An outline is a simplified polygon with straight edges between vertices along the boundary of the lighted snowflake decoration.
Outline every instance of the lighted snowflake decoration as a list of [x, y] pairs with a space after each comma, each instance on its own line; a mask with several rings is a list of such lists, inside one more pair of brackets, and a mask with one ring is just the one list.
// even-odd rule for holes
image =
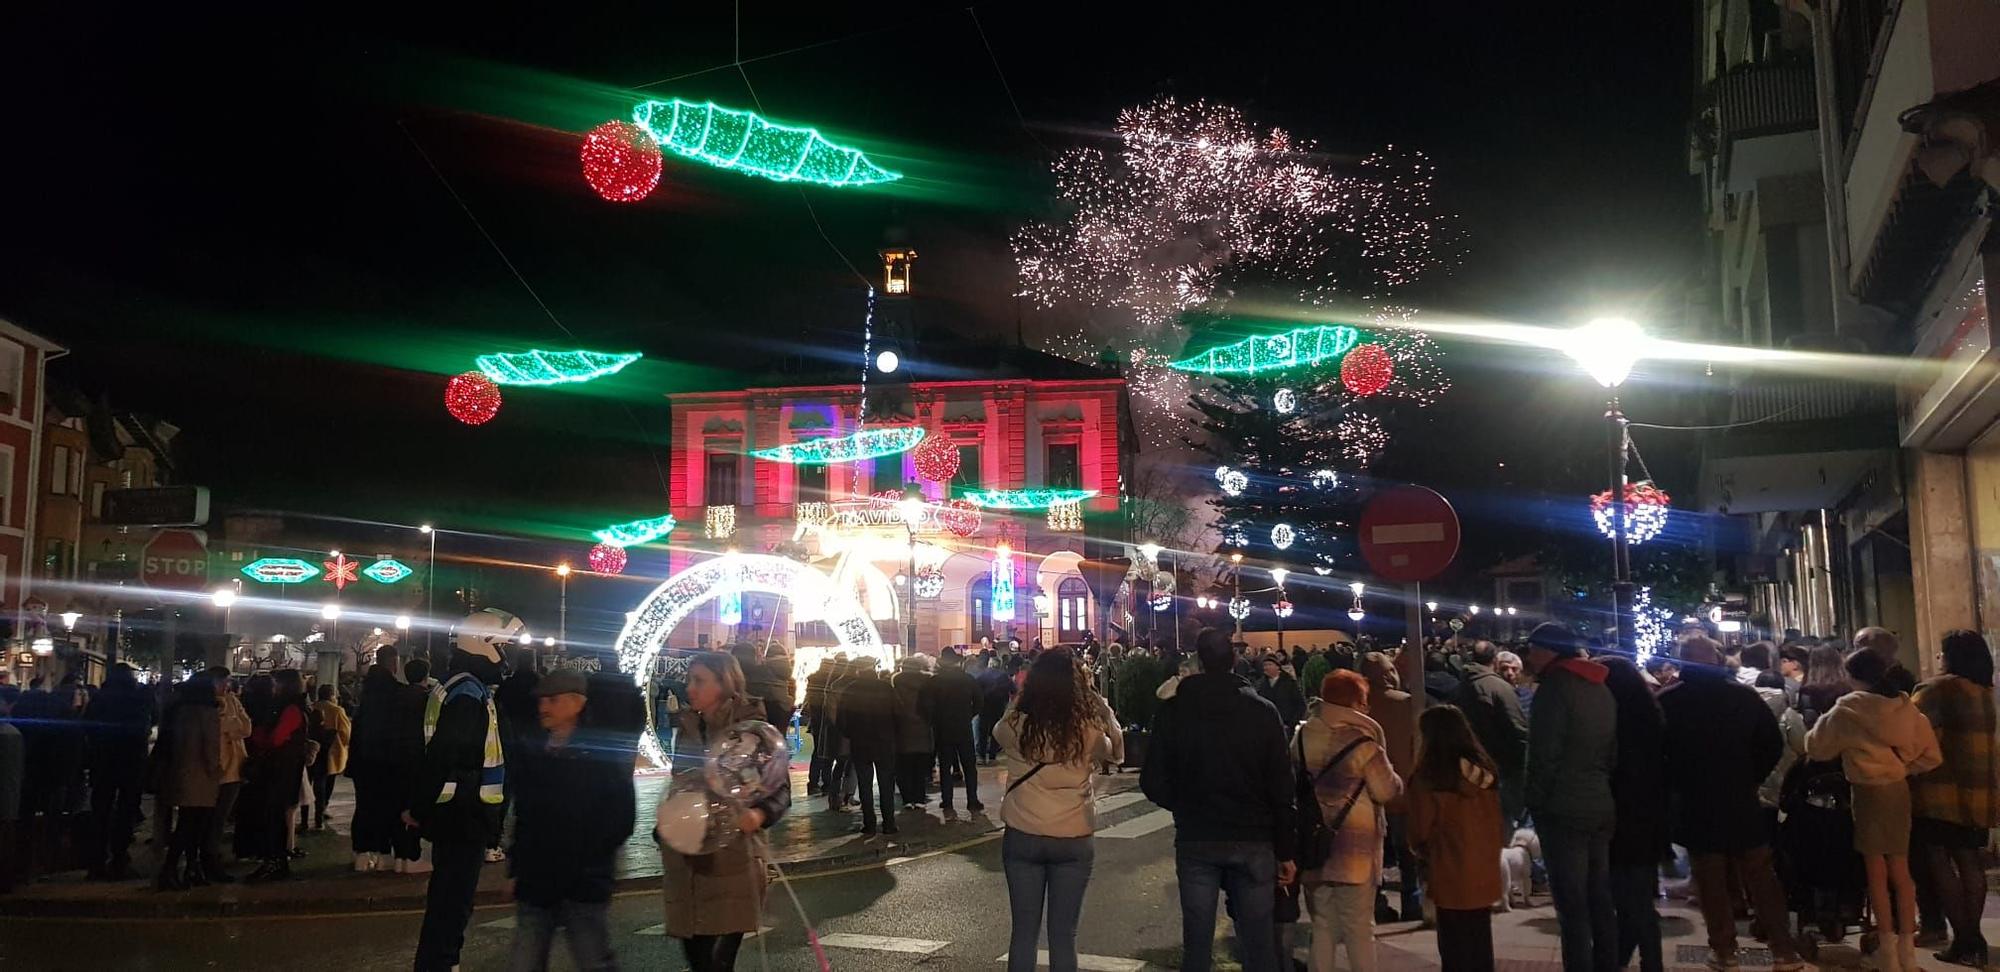
[[1233, 497], [1242, 495], [1249, 485], [1248, 475], [1239, 470], [1231, 469], [1227, 467], [1221, 467], [1218, 471], [1217, 478], [1221, 489], [1224, 494]]
[[1273, 394], [1273, 407], [1280, 414], [1290, 414], [1295, 411], [1297, 404], [1296, 392], [1289, 388], [1280, 388]]
[[1239, 547], [1247, 545], [1248, 540], [1247, 528], [1242, 524], [1231, 524], [1225, 531], [1224, 539], [1227, 544]]
[[1293, 527], [1285, 523], [1279, 523], [1272, 527], [1270, 536], [1272, 544], [1277, 550], [1285, 550], [1292, 546], [1296, 538], [1296, 534]]
[[[1630, 483], [1625, 487], [1626, 531], [1628, 542], [1635, 544], [1643, 543], [1655, 537], [1665, 529], [1671, 507], [1671, 497], [1649, 482]], [[1611, 493], [1608, 489], [1591, 497], [1591, 512], [1598, 529], [1608, 539], [1616, 533]]]
[[1251, 605], [1248, 599], [1240, 596], [1230, 598], [1227, 606], [1228, 612], [1231, 617], [1239, 621], [1246, 619], [1250, 615]]
[[1324, 490], [1330, 490], [1336, 487], [1339, 481], [1337, 473], [1330, 469], [1320, 469], [1312, 472], [1309, 478], [1312, 486], [1317, 489]]

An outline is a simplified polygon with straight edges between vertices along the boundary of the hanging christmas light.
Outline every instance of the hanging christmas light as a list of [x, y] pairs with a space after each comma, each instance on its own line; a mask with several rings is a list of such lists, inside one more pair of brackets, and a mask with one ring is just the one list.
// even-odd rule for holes
[[1099, 495], [1097, 490], [1053, 488], [1011, 490], [985, 489], [964, 491], [961, 498], [978, 507], [1008, 510], [1023, 510], [1044, 509], [1056, 504], [1075, 502]]
[[1015, 584], [1013, 559], [1009, 545], [1003, 541], [995, 548], [990, 571], [990, 596], [991, 618], [996, 621], [1012, 621], [1015, 613]]
[[1276, 616], [1282, 619], [1291, 617], [1295, 611], [1293, 603], [1287, 599], [1281, 598], [1274, 605], [1274, 612]]
[[983, 517], [979, 509], [962, 498], [950, 502], [940, 515], [944, 526], [954, 534], [960, 537], [969, 537], [979, 531]]
[[941, 483], [950, 481], [959, 471], [961, 464], [958, 445], [943, 436], [931, 436], [923, 440], [910, 454], [917, 475], [928, 482]]
[[1340, 359], [1356, 346], [1362, 333], [1357, 328], [1342, 324], [1294, 328], [1277, 334], [1255, 336], [1205, 351], [1199, 354], [1170, 364], [1173, 369], [1204, 374], [1254, 374], [1267, 371], [1314, 366]]
[[1295, 529], [1286, 523], [1280, 523], [1272, 527], [1271, 534], [1271, 541], [1274, 547], [1279, 550], [1285, 550], [1292, 546], [1296, 538]]
[[1641, 665], [1653, 655], [1671, 644], [1672, 633], [1668, 625], [1674, 613], [1667, 609], [1655, 607], [1652, 602], [1650, 585], [1638, 589], [1633, 606], [1636, 655]]
[[1273, 407], [1280, 414], [1290, 414], [1296, 409], [1296, 393], [1290, 388], [1280, 388], [1273, 394]]
[[1247, 530], [1244, 524], [1238, 523], [1229, 526], [1225, 531], [1225, 540], [1227, 544], [1237, 547], [1247, 546]]
[[1249, 482], [1247, 475], [1239, 470], [1229, 469], [1219, 477], [1221, 490], [1226, 495], [1233, 497], [1240, 496], [1247, 489]]
[[780, 182], [805, 181], [832, 187], [860, 186], [899, 180], [902, 175], [876, 165], [858, 150], [834, 144], [814, 129], [775, 124], [751, 112], [673, 99], [669, 101], [648, 100], [635, 107], [632, 119], [661, 146], [691, 160]]
[[1047, 520], [1050, 530], [1059, 532], [1077, 532], [1082, 530], [1084, 525], [1081, 505], [1080, 501], [1069, 501], [1052, 504], [1048, 507]]
[[1246, 619], [1250, 615], [1251, 606], [1248, 599], [1240, 596], [1234, 596], [1228, 603], [1228, 612], [1231, 617], [1239, 621]]
[[913, 589], [917, 597], [928, 599], [937, 598], [942, 594], [946, 581], [945, 574], [939, 567], [923, 567], [918, 571]]
[[641, 201], [655, 188], [661, 176], [663, 159], [659, 145], [644, 128], [630, 122], [607, 121], [590, 130], [584, 137], [581, 152], [582, 171], [587, 183], [606, 201], [625, 203]]
[[617, 575], [623, 572], [628, 562], [628, 555], [622, 547], [607, 543], [599, 543], [590, 548], [587, 557], [587, 561], [592, 571], [601, 574]]
[[1341, 364], [1341, 380], [1347, 390], [1355, 395], [1364, 397], [1376, 394], [1388, 387], [1394, 376], [1393, 362], [1387, 351], [1380, 344], [1365, 344], [1355, 348], [1346, 355]]
[[1335, 471], [1328, 469], [1321, 469], [1313, 472], [1310, 476], [1310, 482], [1315, 489], [1328, 490], [1335, 488], [1338, 483], [1338, 477]]
[[752, 451], [750, 455], [779, 462], [804, 465], [823, 465], [869, 459], [908, 451], [925, 439], [926, 431], [919, 427], [897, 426], [865, 429], [846, 436], [812, 439]]
[[671, 533], [677, 525], [674, 517], [670, 515], [615, 524], [593, 531], [593, 536], [602, 544], [619, 547], [650, 543]]
[[[1626, 519], [1626, 534], [1629, 542], [1635, 544], [1646, 542], [1664, 530], [1671, 507], [1671, 497], [1648, 481], [1626, 484], [1625, 491]], [[1612, 493], [1608, 490], [1593, 495], [1590, 502], [1593, 518], [1600, 532], [1609, 539], [1617, 532], [1612, 507]]]
[[644, 356], [639, 352], [613, 353], [580, 350], [562, 351], [532, 350], [519, 353], [497, 353], [478, 356], [473, 360], [479, 371], [496, 383], [516, 385], [545, 385], [586, 382], [616, 373]]
[[710, 539], [725, 539], [734, 535], [737, 521], [735, 505], [716, 505], [705, 507], [705, 536]]
[[444, 396], [446, 410], [460, 422], [472, 426], [482, 425], [494, 418], [502, 403], [500, 390], [494, 382], [479, 372], [473, 371], [456, 375], [448, 381]]

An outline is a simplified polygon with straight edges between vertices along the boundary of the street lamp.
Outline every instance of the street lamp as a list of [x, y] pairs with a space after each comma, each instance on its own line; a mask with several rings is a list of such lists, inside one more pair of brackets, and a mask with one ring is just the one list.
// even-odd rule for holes
[[428, 522], [419, 526], [419, 532], [429, 538], [429, 547], [426, 572], [426, 611], [428, 622], [426, 632], [426, 656], [428, 661], [432, 651], [432, 632], [435, 628], [435, 563], [437, 535], [434, 526]]
[[322, 607], [320, 614], [323, 620], [336, 621], [341, 617], [341, 609], [337, 603], [328, 603]]
[[67, 631], [73, 632], [76, 625], [82, 616], [81, 613], [74, 610], [68, 610], [59, 615]]
[[[567, 582], [572, 570], [571, 566], [567, 561], [558, 565], [555, 572], [559, 579], [559, 631], [557, 639], [566, 645]], [[552, 646], [554, 642], [545, 642], [545, 646]]]
[[[908, 555], [907, 576], [913, 580], [905, 590], [907, 612], [903, 652], [907, 655], [916, 652], [917, 627], [914, 579], [917, 573], [916, 560], [916, 532], [923, 519], [927, 505], [920, 485], [914, 482], [906, 482], [902, 497], [897, 506], [902, 521], [906, 528], [908, 543]], [[1037, 632], [1039, 637], [1040, 621], [1038, 617]]]
[[394, 620], [394, 627], [400, 632], [406, 632], [412, 627], [412, 619], [407, 615], [399, 615]]
[[1434, 600], [1426, 602], [1426, 606], [1429, 613], [1435, 614], [1439, 607], [1439, 603]]
[[1574, 329], [1564, 349], [1578, 365], [1607, 391], [1606, 423], [1608, 474], [1613, 525], [1613, 609], [1617, 633], [1617, 648], [1623, 652], [1633, 652], [1636, 638], [1632, 610], [1634, 589], [1631, 583], [1625, 493], [1625, 468], [1629, 444], [1627, 421], [1621, 410], [1618, 390], [1641, 355], [1647, 337], [1637, 323], [1621, 318], [1599, 318]]

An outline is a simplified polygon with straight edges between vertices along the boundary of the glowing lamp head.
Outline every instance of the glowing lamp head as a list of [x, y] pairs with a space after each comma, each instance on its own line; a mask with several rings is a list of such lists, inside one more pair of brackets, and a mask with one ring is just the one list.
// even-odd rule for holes
[[1618, 318], [1599, 318], [1572, 330], [1564, 349], [1581, 368], [1606, 389], [1615, 389], [1622, 384], [1641, 355], [1645, 334], [1638, 324], [1628, 319]]
[[[236, 602], [238, 595], [235, 589], [230, 587], [221, 587], [212, 592], [211, 601], [216, 607], [225, 609], [230, 607]], [[76, 616], [74, 612], [63, 615], [66, 624], [73, 628], [74, 623], [71, 619]]]
[[875, 360], [875, 367], [878, 373], [885, 374], [894, 373], [900, 367], [900, 357], [896, 351], [885, 349], [877, 354]]
[[431, 534], [435, 531], [433, 525], [426, 523], [420, 525], [418, 529], [423, 534]]
[[557, 576], [565, 578], [571, 574], [572, 569], [569, 563], [563, 562], [556, 567], [555, 572]]
[[1509, 616], [1513, 616], [1517, 615], [1517, 608], [1510, 606], [1506, 608], [1505, 613]]
[[1364, 612], [1359, 608], [1352, 608], [1347, 612], [1347, 616], [1352, 620], [1358, 622], [1362, 620], [1365, 616]]
[[1273, 568], [1270, 572], [1271, 576], [1278, 587], [1283, 588], [1290, 572], [1287, 568]]
[[412, 620], [410, 616], [406, 615], [399, 615], [394, 620], [394, 627], [399, 631], [408, 631], [412, 625]]
[[322, 619], [329, 620], [338, 620], [341, 616], [341, 609], [338, 604], [329, 603], [323, 606], [320, 612]]
[[1364, 583], [1359, 581], [1353, 581], [1348, 585], [1351, 592], [1357, 597], [1362, 595], [1365, 589]]
[[1138, 549], [1142, 556], [1151, 561], [1157, 561], [1158, 558], [1163, 548], [1157, 543], [1148, 542], [1140, 545]]
[[1434, 613], [1438, 610], [1439, 603], [1435, 600], [1426, 602], [1426, 607], [1429, 612]]
[[81, 613], [73, 610], [63, 612], [60, 617], [63, 622], [66, 629], [73, 630], [81, 617]]
[[1471, 604], [1469, 607], [1469, 612], [1473, 615], [1477, 616], [1480, 612], [1480, 606], [1476, 604]]
[[1232, 564], [1240, 564], [1242, 560], [1242, 554], [1239, 552], [1232, 552], [1230, 555], [1230, 560]]
[[546, 636], [543, 640], [544, 647], [553, 647], [555, 644], [555, 638], [552, 636]]
[[907, 495], [897, 502], [897, 508], [900, 516], [905, 525], [913, 531], [922, 523], [927, 503], [919, 496]]

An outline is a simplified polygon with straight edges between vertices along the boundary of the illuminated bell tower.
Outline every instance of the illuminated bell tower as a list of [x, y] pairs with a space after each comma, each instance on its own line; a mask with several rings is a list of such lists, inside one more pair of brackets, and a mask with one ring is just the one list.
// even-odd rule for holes
[[874, 359], [872, 363], [871, 384], [880, 382], [884, 386], [909, 382], [912, 365], [916, 364], [914, 294], [912, 270], [917, 254], [913, 248], [901, 245], [891, 245], [879, 251], [882, 261], [883, 274], [874, 320]]

